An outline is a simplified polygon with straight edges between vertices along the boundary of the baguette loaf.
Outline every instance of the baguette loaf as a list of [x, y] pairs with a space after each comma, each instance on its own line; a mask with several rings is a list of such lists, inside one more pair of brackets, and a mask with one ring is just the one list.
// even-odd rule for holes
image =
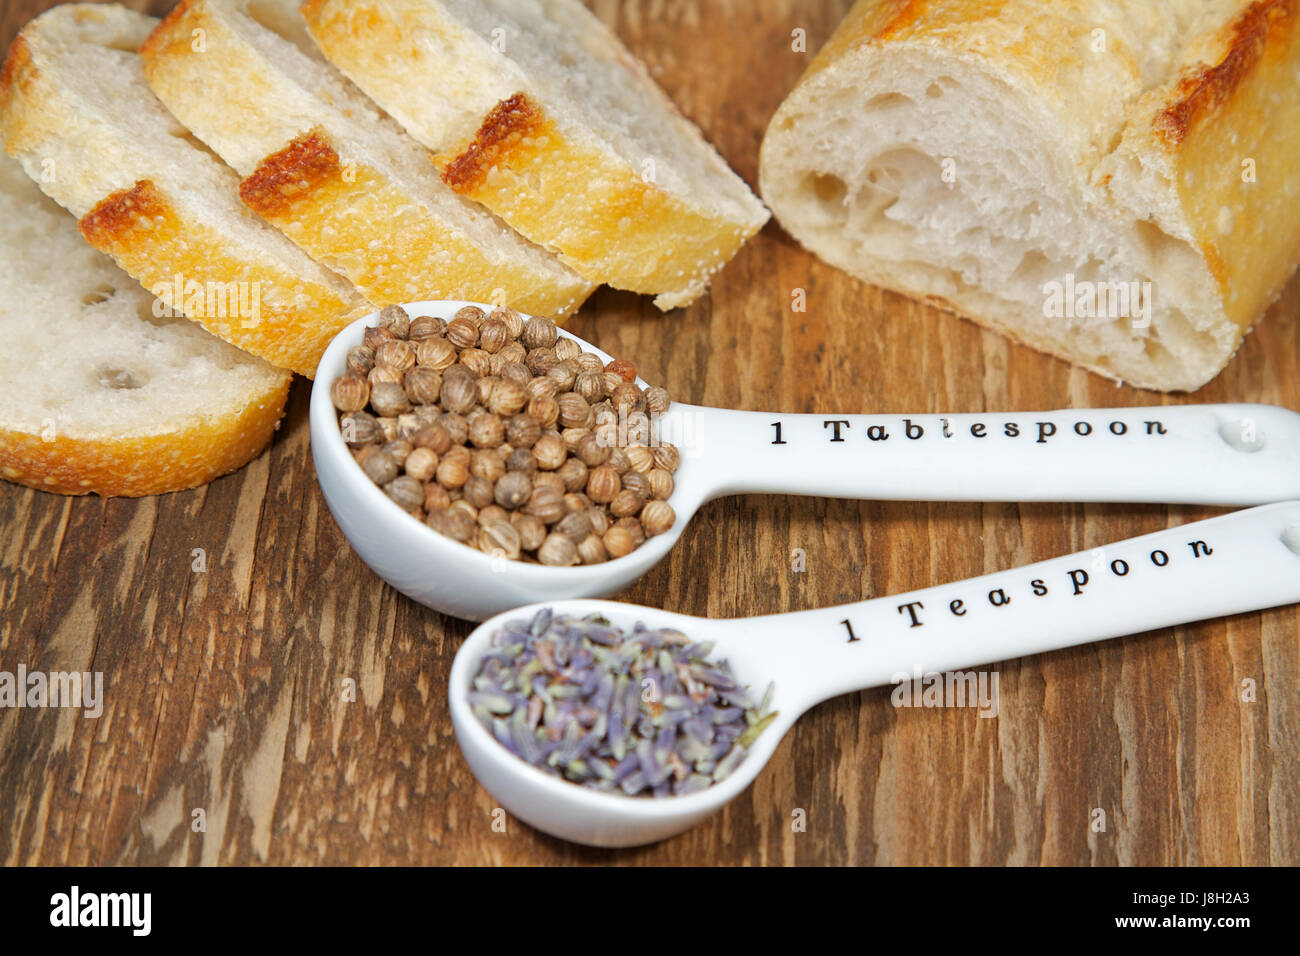
[[607, 28], [577, 0], [308, 0], [303, 9], [310, 32], [326, 56], [403, 125], [414, 138], [438, 154], [443, 181], [461, 194], [483, 203], [526, 237], [552, 250], [587, 279], [655, 296], [662, 310], [688, 304], [704, 291], [710, 278], [769, 217], [764, 207]]
[[246, 205], [276, 226], [313, 258], [343, 274], [371, 301], [384, 304], [432, 298], [491, 301], [558, 318], [570, 315], [595, 288], [544, 250], [524, 240], [482, 208], [442, 184], [427, 152], [322, 59], [309, 37], [293, 0], [183, 0], [152, 34], [141, 50], [145, 74], [155, 94], [184, 125], [244, 177], [239, 191]]
[[0, 355], [0, 477], [39, 489], [64, 493], [134, 496], [163, 493], [198, 485], [242, 466], [266, 447], [282, 413], [292, 376], [214, 337], [186, 318], [156, 318], [150, 294], [80, 237], [75, 220], [42, 193], [13, 159], [0, 156], [0, 251], [7, 265], [0, 273], [0, 334], [6, 344]]
[[784, 227], [813, 253], [863, 279], [930, 302], [1109, 377], [1160, 390], [1195, 390], [1215, 376], [1283, 286], [1300, 258], [1300, 47], [1297, 42], [1297, 0], [1188, 0], [1073, 3], [863, 0], [857, 4], [774, 116], [760, 151], [760, 189]]
[[148, 90], [136, 52], [158, 21], [113, 4], [71, 4], [55, 7], [30, 22], [14, 41], [0, 76], [0, 135], [4, 146], [51, 197], [79, 217], [82, 234], [149, 289], [220, 337], [279, 366], [311, 376], [321, 353], [336, 331], [371, 308], [344, 279], [317, 264], [238, 202], [238, 177], [195, 142]]

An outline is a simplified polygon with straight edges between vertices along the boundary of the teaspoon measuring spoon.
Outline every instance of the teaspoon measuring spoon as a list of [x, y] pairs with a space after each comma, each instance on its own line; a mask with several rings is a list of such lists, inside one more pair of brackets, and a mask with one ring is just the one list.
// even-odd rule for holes
[[[832, 608], [734, 620], [703, 619], [616, 602], [587, 600], [553, 601], [501, 614], [476, 627], [456, 655], [450, 675], [449, 706], [458, 742], [478, 781], [512, 814], [539, 829], [574, 842], [600, 846], [628, 846], [652, 842], [686, 830], [735, 798], [752, 782], [796, 720], [812, 706], [840, 694], [1135, 633], [1300, 601], [1300, 502], [1293, 501], [1241, 511], [1071, 555], [963, 581]], [[737, 681], [758, 694], [773, 683], [772, 708], [780, 712], [729, 776], [699, 793], [659, 798], [631, 797], [588, 789], [540, 771], [505, 749], [475, 717], [467, 696], [492, 637], [507, 621], [529, 618], [546, 606], [557, 615], [602, 615], [618, 627], [676, 628], [695, 641], [716, 641], [714, 657], [729, 661]]]
[[[727, 494], [770, 493], [881, 500], [1143, 502], [1246, 506], [1300, 497], [1300, 414], [1274, 406], [1233, 404], [961, 414], [789, 414], [717, 409], [674, 402], [658, 421], [658, 437], [679, 446], [681, 462], [669, 502], [677, 513], [674, 526], [622, 558], [593, 565], [559, 568], [492, 557], [442, 536], [402, 512], [358, 467], [342, 438], [328, 387], [346, 368], [346, 354], [378, 318], [376, 312], [343, 329], [326, 350], [317, 371], [310, 406], [311, 446], [321, 489], [338, 524], [362, 559], [390, 584], [418, 602], [454, 616], [478, 620], [520, 605], [544, 600], [613, 594], [643, 575], [675, 545], [693, 514], [707, 501]], [[409, 314], [450, 318], [464, 305], [493, 306], [459, 301], [424, 301], [404, 305]], [[609, 355], [561, 329], [560, 333], [609, 362]]]

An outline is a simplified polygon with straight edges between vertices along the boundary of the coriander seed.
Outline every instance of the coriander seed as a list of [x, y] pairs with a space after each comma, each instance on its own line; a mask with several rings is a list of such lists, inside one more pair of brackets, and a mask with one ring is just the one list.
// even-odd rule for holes
[[571, 392], [565, 392], [558, 397], [559, 414], [558, 419], [559, 423], [566, 428], [584, 428], [591, 422], [592, 416], [591, 406], [581, 396]]
[[399, 468], [403, 467], [407, 457], [413, 449], [413, 444], [400, 438], [387, 442], [381, 449], [390, 455], [397, 464]]
[[663, 442], [656, 447], [653, 452], [653, 459], [655, 467], [665, 470], [671, 475], [678, 469], [680, 462], [680, 453], [676, 446], [667, 442]]
[[468, 439], [470, 443], [479, 448], [493, 448], [501, 445], [504, 440], [505, 425], [498, 415], [485, 411], [479, 411], [470, 415], [468, 422]]
[[553, 321], [547, 318], [539, 316], [531, 316], [525, 321], [521, 339], [524, 345], [530, 349], [550, 349], [556, 344], [558, 336], [557, 327]]
[[505, 463], [506, 470], [531, 476], [538, 471], [537, 461], [531, 449], [525, 448], [513, 449], [506, 458]]
[[368, 478], [377, 485], [384, 486], [397, 477], [399, 470], [397, 462], [386, 451], [379, 450], [366, 456], [362, 462], [362, 468]]
[[434, 452], [436, 456], [440, 456], [447, 451], [451, 444], [451, 437], [441, 424], [434, 423], [423, 426], [416, 431], [411, 442], [418, 448], [425, 448]]
[[442, 375], [436, 370], [429, 367], [417, 365], [408, 369], [403, 379], [403, 386], [409, 401], [414, 405], [429, 405], [438, 401], [442, 382]]
[[434, 475], [439, 459], [437, 453], [428, 447], [415, 447], [405, 459], [404, 464], [405, 473], [421, 482], [429, 482]]
[[486, 313], [477, 306], [469, 305], [463, 307], [457, 311], [453, 317], [453, 321], [457, 319], [463, 319], [471, 323], [477, 328], [482, 326], [486, 318]]
[[665, 500], [671, 497], [675, 487], [675, 483], [672, 473], [662, 468], [654, 468], [648, 474], [650, 497], [661, 500]]
[[618, 525], [614, 525], [605, 530], [602, 541], [610, 558], [619, 558], [631, 553], [638, 546], [631, 532], [625, 527]]
[[577, 543], [583, 540], [592, 533], [593, 529], [591, 520], [586, 510], [568, 513], [554, 525], [553, 530], [558, 533], [566, 535]]
[[553, 351], [548, 348], [544, 349], [532, 348], [526, 355], [524, 363], [535, 376], [546, 376], [549, 372], [558, 362]]
[[646, 536], [652, 536], [666, 532], [675, 524], [675, 512], [667, 502], [658, 500], [652, 500], [645, 505], [640, 514], [640, 521]]
[[566, 392], [573, 388], [578, 372], [575, 363], [566, 361], [554, 365], [547, 373], [547, 377], [551, 379], [556, 383], [557, 391], [561, 393]]
[[505, 378], [494, 381], [491, 387], [486, 404], [492, 411], [499, 415], [512, 415], [517, 413], [523, 408], [527, 401], [527, 394], [525, 390], [519, 383]]
[[640, 388], [634, 384], [625, 382], [614, 389], [610, 396], [611, 402], [615, 409], [621, 412], [642, 411], [645, 405], [645, 398]]
[[518, 511], [510, 514], [510, 520], [520, 537], [521, 549], [530, 552], [536, 551], [541, 545], [547, 534], [546, 526], [540, 519], [533, 515]]
[[532, 481], [527, 475], [517, 472], [508, 472], [496, 482], [495, 491], [495, 501], [503, 507], [511, 510], [519, 508], [528, 502], [533, 491]]
[[542, 520], [546, 524], [550, 525], [562, 519], [566, 513], [566, 508], [563, 494], [554, 488], [544, 486], [532, 489], [531, 494], [527, 498], [526, 511]]
[[549, 434], [542, 434], [534, 444], [532, 450], [540, 468], [547, 470], [554, 470], [561, 467], [565, 463], [567, 452], [563, 441], [557, 436]]
[[577, 359], [582, 353], [581, 347], [575, 340], [565, 337], [557, 337], [554, 348], [558, 361], [567, 361], [573, 359]]
[[533, 380], [533, 376], [521, 362], [507, 362], [503, 368], [500, 376], [517, 384], [525, 391], [525, 401], [531, 397], [528, 391], [528, 387]]
[[586, 492], [593, 502], [608, 505], [621, 490], [621, 479], [618, 473], [607, 465], [601, 465], [590, 472], [586, 487]]
[[515, 447], [530, 448], [541, 438], [541, 424], [534, 418], [525, 414], [515, 414], [506, 421], [506, 440]]
[[412, 320], [407, 339], [417, 344], [430, 339], [442, 337], [445, 333], [446, 323], [440, 318], [424, 315]]
[[492, 360], [490, 354], [478, 348], [468, 348], [459, 353], [458, 364], [466, 368], [476, 376], [490, 375]]
[[379, 417], [393, 417], [411, 411], [412, 407], [402, 386], [391, 382], [381, 382], [371, 387], [370, 404]]
[[609, 446], [605, 444], [594, 434], [588, 434], [579, 440], [574, 451], [578, 458], [587, 466], [594, 467], [604, 464], [609, 460], [612, 450]]
[[477, 509], [482, 509], [494, 502], [494, 484], [485, 478], [471, 475], [463, 486], [461, 490], [463, 500], [467, 501]]
[[363, 334], [363, 345], [372, 350], [376, 350], [382, 343], [393, 340], [397, 337], [389, 327], [377, 326], [375, 327], [368, 327]]
[[624, 451], [631, 469], [638, 472], [647, 473], [654, 467], [654, 454], [652, 450], [642, 445], [633, 445], [625, 448]]
[[624, 528], [630, 533], [635, 543], [633, 547], [640, 547], [646, 539], [646, 535], [639, 519], [634, 517], [619, 518], [615, 523], [615, 526]]
[[362, 345], [351, 348], [347, 354], [346, 363], [348, 371], [361, 378], [366, 378], [375, 365], [374, 350]]
[[593, 532], [603, 537], [604, 533], [608, 530], [611, 525], [611, 520], [610, 516], [606, 510], [600, 507], [594, 505], [587, 509], [586, 513], [592, 525]]
[[562, 494], [565, 492], [565, 484], [557, 472], [543, 471], [539, 471], [532, 476], [534, 488], [545, 487], [551, 488]]
[[390, 304], [380, 310], [377, 321], [377, 326], [389, 328], [397, 339], [407, 339], [411, 322], [409, 315], [402, 306], [395, 304]]
[[557, 401], [554, 397], [545, 395], [532, 398], [529, 402], [526, 410], [528, 415], [537, 420], [542, 427], [549, 428], [557, 424], [560, 409]]
[[407, 511], [415, 511], [422, 506], [424, 498], [423, 486], [418, 480], [406, 475], [402, 475], [392, 480], [384, 486], [384, 490], [394, 502]]
[[631, 490], [639, 494], [644, 499], [652, 498], [650, 482], [647, 474], [631, 471], [621, 475], [624, 490]]
[[467, 542], [475, 532], [475, 522], [460, 512], [454, 512], [448, 508], [430, 510], [426, 517], [426, 524], [432, 529], [445, 536], [461, 542]]
[[613, 373], [618, 375], [624, 383], [635, 383], [637, 375], [636, 368], [634, 364], [626, 360], [620, 359], [615, 359], [606, 365], [604, 371]]
[[479, 449], [471, 453], [469, 469], [470, 474], [486, 479], [494, 485], [506, 472], [505, 458], [499, 448]]
[[468, 370], [454, 375], [452, 369], [448, 369], [443, 375], [441, 386], [441, 403], [448, 411], [462, 415], [474, 408], [477, 403], [477, 388], [474, 376]]
[[485, 321], [479, 335], [479, 347], [490, 353], [497, 353], [505, 346], [509, 339], [508, 333], [505, 323], [495, 318], [490, 318]]
[[458, 354], [456, 348], [446, 338], [436, 337], [421, 341], [417, 346], [416, 351], [417, 363], [422, 366], [430, 367], [440, 372], [444, 371], [457, 362]]
[[376, 365], [368, 374], [366, 379], [372, 390], [376, 384], [400, 384], [404, 375], [401, 370], [386, 366]]
[[521, 552], [521, 538], [516, 529], [507, 520], [494, 520], [482, 524], [476, 542], [479, 550], [492, 555], [517, 560]]
[[550, 566], [571, 566], [578, 563], [577, 549], [573, 541], [565, 535], [551, 532], [546, 538], [538, 550], [538, 559], [542, 564]]
[[656, 386], [645, 389], [645, 399], [646, 411], [652, 415], [659, 415], [666, 412], [671, 403], [668, 391], [664, 388]]
[[497, 520], [508, 521], [509, 517], [512, 513], [494, 503], [485, 506], [479, 509], [478, 522], [481, 526]]
[[424, 501], [423, 505], [426, 513], [431, 512], [436, 509], [446, 509], [451, 503], [451, 498], [446, 488], [435, 482], [427, 482], [424, 487]]
[[588, 402], [593, 404], [602, 400], [605, 396], [605, 384], [602, 376], [593, 373], [583, 372], [577, 375], [572, 386], [574, 392], [580, 395]]
[[382, 344], [375, 350], [375, 361], [376, 365], [395, 369], [403, 372], [416, 364], [416, 351], [409, 342], [402, 340], [393, 340]]
[[604, 365], [599, 357], [592, 353], [586, 353], [584, 352], [577, 357], [575, 361], [577, 362], [579, 371], [586, 371], [600, 373], [604, 372]]
[[467, 482], [470, 476], [468, 470], [468, 462], [457, 457], [443, 457], [439, 462], [435, 473], [435, 477], [439, 484], [448, 489], [459, 489]]
[[340, 430], [345, 443], [354, 446], [367, 445], [378, 441], [382, 435], [382, 431], [375, 417], [364, 410], [343, 415], [340, 420]]
[[448, 509], [449, 512], [455, 514], [459, 513], [467, 516], [471, 523], [475, 525], [477, 524], [478, 509], [473, 504], [463, 498], [453, 500]]
[[580, 563], [587, 565], [600, 563], [606, 561], [608, 556], [601, 538], [593, 533], [578, 543], [576, 550]]
[[555, 473], [561, 480], [567, 491], [579, 491], [585, 488], [589, 474], [589, 468], [584, 462], [576, 458], [570, 458], [563, 463]]
[[366, 381], [355, 374], [348, 373], [335, 380], [330, 389], [331, 399], [337, 409], [344, 412], [357, 412], [363, 410], [368, 403], [370, 390]]

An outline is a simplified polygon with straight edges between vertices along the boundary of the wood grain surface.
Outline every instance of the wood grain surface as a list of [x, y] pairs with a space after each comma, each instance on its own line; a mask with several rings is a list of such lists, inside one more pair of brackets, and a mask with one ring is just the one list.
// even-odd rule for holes
[[[351, 551], [325, 507], [312, 470], [306, 415], [309, 382], [298, 380], [274, 446], [246, 469], [195, 491], [141, 500], [70, 499], [0, 484], [0, 669], [103, 671], [106, 702], [98, 720], [69, 709], [0, 710], [0, 859], [9, 864], [1292, 864], [1300, 862], [1300, 614], [1293, 606], [1000, 664], [1000, 715], [982, 720], [973, 709], [894, 709], [886, 689], [845, 696], [813, 710], [784, 741], [754, 786], [724, 812], [684, 835], [644, 849], [605, 852], [565, 844], [512, 819], [493, 829], [495, 802], [474, 780], [455, 744], [445, 701], [450, 659], [471, 626], [424, 609], [380, 582]], [[661, 316], [646, 297], [600, 291], [570, 327], [609, 352], [635, 360], [645, 378], [690, 403], [793, 412], [947, 412], [1251, 400], [1300, 408], [1300, 285], [1294, 282], [1220, 377], [1192, 398], [1141, 392], [1103, 380], [887, 292], [863, 285], [812, 258], [772, 223], [716, 278], [710, 295], [686, 310]], [[694, 615], [733, 616], [812, 608], [913, 589], [1055, 556], [1208, 516], [1216, 510], [1149, 506], [879, 503], [751, 496], [706, 505], [669, 558], [620, 597]], [[750, 184], [766, 120], [850, 4], [845, 0], [596, 0], [592, 2]], [[0, 28], [4, 43], [47, 2], [7, 0]], [[793, 290], [806, 289], [807, 312], [791, 311]], [[806, 31], [808, 54], [791, 49], [795, 29]], [[791, 570], [794, 548], [805, 551], [806, 571]], [[357, 701], [343, 700], [346, 679], [357, 684]]]

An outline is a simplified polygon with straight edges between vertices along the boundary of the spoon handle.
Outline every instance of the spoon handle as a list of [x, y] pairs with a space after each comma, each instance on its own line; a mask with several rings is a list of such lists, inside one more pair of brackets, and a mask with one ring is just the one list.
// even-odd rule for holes
[[1300, 500], [1249, 509], [1007, 571], [851, 605], [734, 621], [765, 673], [774, 674], [787, 692], [806, 707], [840, 694], [904, 680], [1222, 616], [1300, 602]]
[[678, 488], [700, 501], [731, 493], [775, 493], [870, 499], [957, 501], [1099, 501], [1245, 505], [1300, 498], [1300, 415], [1287, 409], [1257, 404], [1200, 405], [964, 414], [858, 415], [760, 413], [678, 405], [667, 420], [669, 439], [680, 445], [685, 465], [679, 475]]

